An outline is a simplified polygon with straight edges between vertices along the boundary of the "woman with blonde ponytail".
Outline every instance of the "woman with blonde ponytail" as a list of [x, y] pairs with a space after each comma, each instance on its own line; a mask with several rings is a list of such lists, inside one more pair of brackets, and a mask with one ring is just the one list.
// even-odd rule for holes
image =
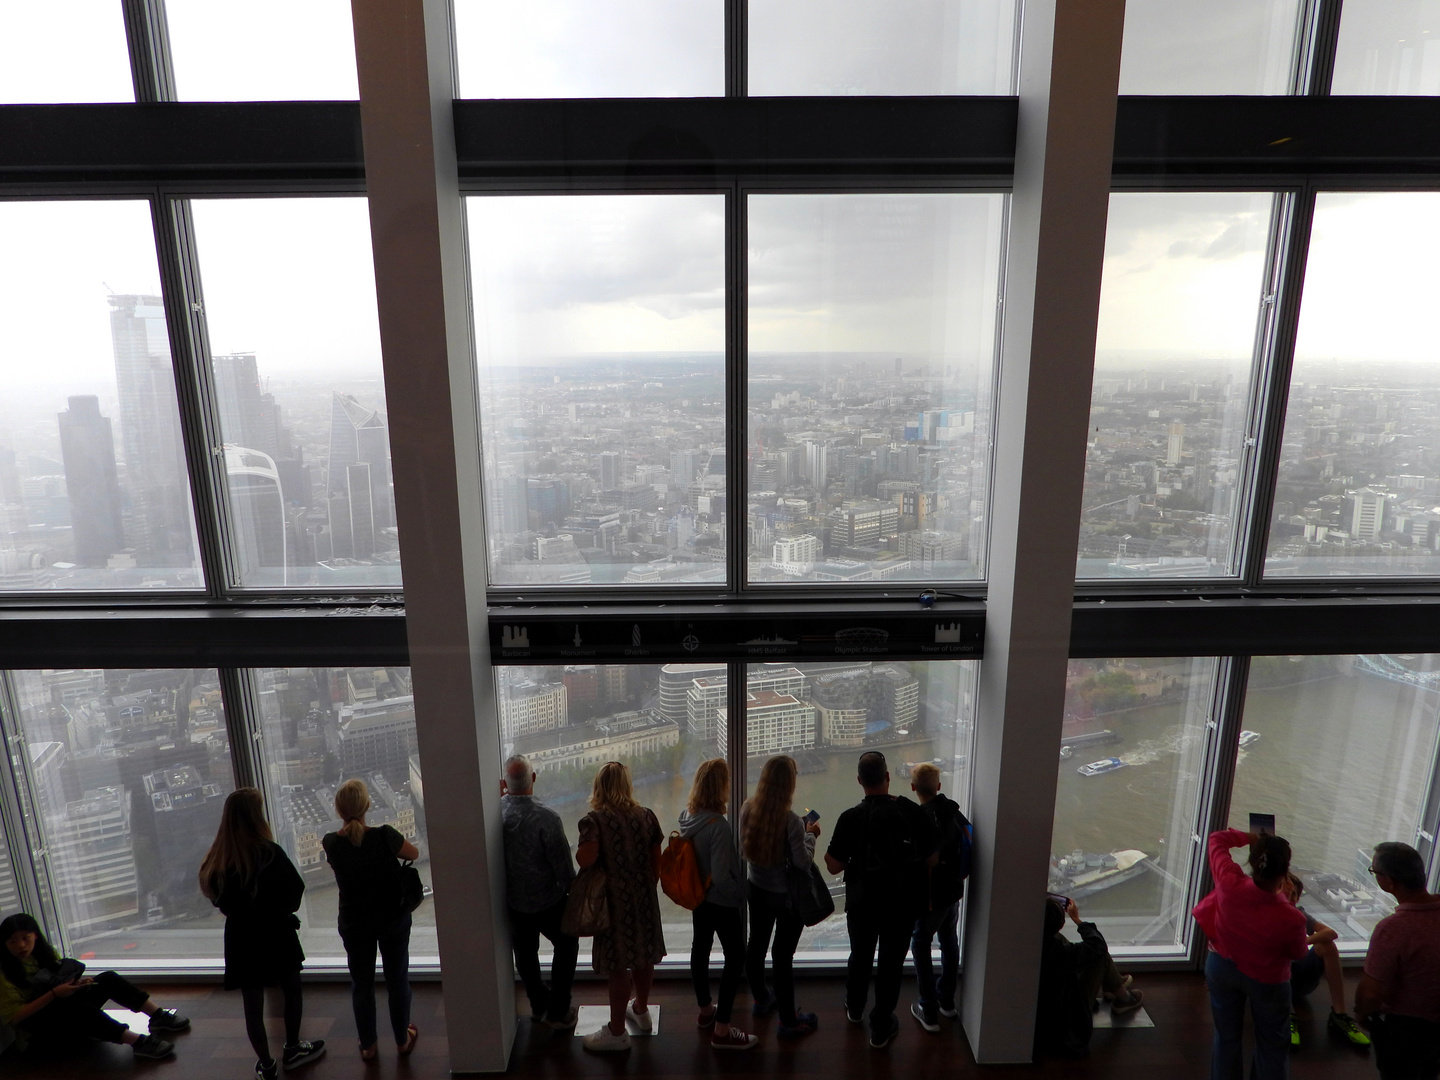
[[371, 805], [368, 790], [362, 779], [350, 779], [338, 787], [333, 802], [342, 827], [323, 837], [322, 844], [336, 877], [339, 895], [339, 930], [346, 952], [352, 987], [352, 1000], [362, 1060], [373, 1061], [379, 1054], [374, 986], [377, 946], [383, 963], [392, 1029], [401, 1056], [412, 1053], [419, 1031], [410, 1021], [411, 993], [408, 978], [408, 947], [412, 918], [401, 902], [400, 860], [415, 860], [419, 850], [391, 825], [369, 828], [364, 819]]

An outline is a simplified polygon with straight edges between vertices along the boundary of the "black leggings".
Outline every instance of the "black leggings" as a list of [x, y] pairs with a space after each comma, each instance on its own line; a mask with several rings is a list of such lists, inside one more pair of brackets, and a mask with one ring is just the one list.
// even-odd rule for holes
[[[244, 1006], [247, 1034], [253, 1049], [260, 1061], [264, 1062], [272, 1060], [265, 1023], [265, 987], [261, 985], [241, 987]], [[289, 1046], [298, 1043], [303, 1009], [301, 979], [298, 971], [282, 977], [278, 984], [284, 999], [285, 1044]]]
[[702, 1009], [710, 1004], [709, 974], [711, 946], [714, 937], [718, 935], [724, 956], [715, 1021], [723, 1025], [730, 1022], [733, 1004], [745, 965], [745, 942], [740, 908], [703, 902], [692, 911], [693, 935], [690, 967], [697, 1003]]
[[74, 1040], [79, 1037], [114, 1043], [121, 1043], [127, 1028], [102, 1011], [105, 1004], [111, 1001], [131, 1011], [139, 1011], [149, 999], [148, 994], [113, 971], [105, 971], [94, 977], [96, 981], [66, 998], [55, 998], [20, 1024], [36, 1043], [58, 1044]]
[[804, 925], [790, 909], [787, 895], [758, 888], [752, 882], [748, 889], [748, 907], [750, 922], [750, 939], [747, 952], [746, 969], [752, 996], [756, 1004], [769, 1000], [764, 978], [765, 956], [771, 945], [772, 928], [775, 935], [772, 954], [774, 995], [778, 1003], [780, 1023], [792, 1027], [797, 1024], [793, 967], [793, 959]]

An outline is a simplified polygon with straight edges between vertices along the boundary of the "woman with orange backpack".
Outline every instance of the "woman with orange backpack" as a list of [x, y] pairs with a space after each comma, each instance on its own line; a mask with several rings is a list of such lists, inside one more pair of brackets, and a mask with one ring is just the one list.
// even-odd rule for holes
[[[697, 768], [687, 806], [679, 816], [680, 838], [692, 844], [701, 882], [707, 883], [703, 901], [693, 908], [693, 938], [690, 967], [699, 1010], [698, 1023], [701, 1028], [713, 1026], [711, 1045], [718, 1050], [746, 1050], [755, 1046], [758, 1038], [730, 1025], [733, 1003], [744, 971], [745, 951], [742, 910], [745, 898], [744, 877], [733, 833], [724, 815], [729, 801], [730, 772], [725, 759], [706, 760]], [[712, 1003], [709, 980], [709, 960], [713, 939], [718, 936], [724, 956], [717, 1003]]]

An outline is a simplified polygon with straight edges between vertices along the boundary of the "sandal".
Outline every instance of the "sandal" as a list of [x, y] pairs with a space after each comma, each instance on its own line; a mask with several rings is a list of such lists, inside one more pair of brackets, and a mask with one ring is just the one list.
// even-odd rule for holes
[[400, 1056], [408, 1056], [413, 1051], [418, 1039], [418, 1027], [413, 1023], [407, 1026], [408, 1040], [397, 1049]]
[[378, 1059], [378, 1041], [372, 1044], [368, 1047], [360, 1046], [360, 1056], [362, 1061], [369, 1062]]

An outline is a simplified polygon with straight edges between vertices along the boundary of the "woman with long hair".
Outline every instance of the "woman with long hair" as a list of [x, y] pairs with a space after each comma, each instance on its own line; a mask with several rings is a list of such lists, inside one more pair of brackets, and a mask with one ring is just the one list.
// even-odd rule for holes
[[628, 768], [620, 762], [607, 762], [596, 772], [589, 804], [592, 810], [579, 821], [579, 844], [575, 858], [582, 870], [598, 865], [605, 872], [610, 928], [593, 939], [592, 966], [597, 973], [608, 977], [610, 1022], [584, 1038], [584, 1048], [594, 1051], [621, 1051], [630, 1048], [627, 1019], [644, 1032], [653, 1029], [648, 1003], [655, 965], [665, 954], [657, 892], [662, 833], [654, 813], [635, 801]]
[[[763, 766], [754, 796], [743, 805], [739, 817], [742, 854], [748, 862], [748, 907], [751, 933], [745, 966], [753, 1000], [752, 1012], [759, 1017], [779, 1008], [780, 1022], [777, 1034], [782, 1038], [799, 1038], [818, 1029], [817, 1014], [796, 1011], [793, 959], [804, 924], [790, 904], [786, 879], [787, 865], [808, 871], [821, 830], [817, 821], [806, 823], [791, 808], [797, 780], [797, 763], [787, 755], [770, 757]], [[774, 993], [767, 991], [765, 981], [765, 955], [771, 949]]]
[[281, 1056], [287, 1071], [322, 1057], [325, 1048], [323, 1040], [305, 1041], [298, 1036], [303, 1012], [300, 972], [305, 958], [298, 936], [298, 912], [305, 886], [298, 872], [275, 840], [264, 814], [263, 798], [258, 788], [244, 787], [230, 794], [223, 805], [219, 830], [199, 869], [200, 890], [226, 915], [224, 934], [224, 990], [241, 990], [248, 1038], [258, 1057], [255, 1072], [256, 1080], [277, 1080], [278, 1066], [270, 1051], [264, 1016], [265, 987], [278, 986], [283, 993], [286, 1040]]
[[[1291, 1004], [1291, 963], [1303, 959], [1307, 953], [1305, 916], [1281, 892], [1290, 870], [1291, 848], [1285, 839], [1263, 832], [1248, 833], [1233, 829], [1213, 832], [1208, 841], [1208, 859], [1215, 887], [1192, 911], [1210, 944], [1205, 970], [1215, 1028], [1211, 1072], [1212, 1080], [1243, 1080], [1242, 1044], [1244, 1013], [1248, 1002], [1254, 1025], [1254, 1050], [1250, 1075], [1253, 1080], [1281, 1080], [1289, 1075], [1289, 1019]], [[1230, 849], [1248, 845], [1251, 874], [1247, 876], [1230, 855]]]
[[390, 824], [369, 828], [364, 820], [372, 802], [363, 780], [351, 778], [335, 790], [334, 807], [343, 824], [339, 830], [323, 836], [322, 845], [337, 882], [339, 901], [338, 927], [346, 952], [352, 990], [352, 1001], [362, 1060], [373, 1061], [379, 1054], [374, 986], [377, 947], [383, 963], [392, 1030], [401, 1056], [412, 1053], [419, 1031], [410, 1021], [411, 992], [408, 976], [408, 948], [412, 919], [403, 907], [399, 860], [415, 860], [419, 850]]
[[[130, 1045], [136, 1059], [161, 1060], [174, 1054], [174, 1045], [159, 1035], [187, 1030], [191, 1022], [173, 1010], [160, 1009], [145, 992], [111, 970], [92, 978], [83, 976], [83, 965], [60, 957], [44, 935], [37, 921], [29, 914], [19, 912], [0, 921], [0, 1021], [15, 1028], [18, 1047], [64, 1045], [81, 1038]], [[110, 1000], [132, 1012], [149, 1015], [149, 1034], [139, 1035], [102, 1011]]]
[[[702, 1028], [713, 1026], [711, 1046], [721, 1050], [750, 1050], [759, 1040], [730, 1024], [733, 1003], [744, 968], [744, 933], [741, 909], [745, 899], [744, 880], [733, 834], [724, 815], [729, 802], [730, 770], [723, 757], [702, 762], [695, 774], [686, 809], [679, 815], [680, 835], [693, 843], [700, 879], [709, 883], [703, 902], [692, 911], [693, 935], [690, 968], [699, 1011], [698, 1023]], [[712, 941], [719, 936], [724, 958], [717, 1003], [712, 1003], [709, 986], [709, 964]]]

